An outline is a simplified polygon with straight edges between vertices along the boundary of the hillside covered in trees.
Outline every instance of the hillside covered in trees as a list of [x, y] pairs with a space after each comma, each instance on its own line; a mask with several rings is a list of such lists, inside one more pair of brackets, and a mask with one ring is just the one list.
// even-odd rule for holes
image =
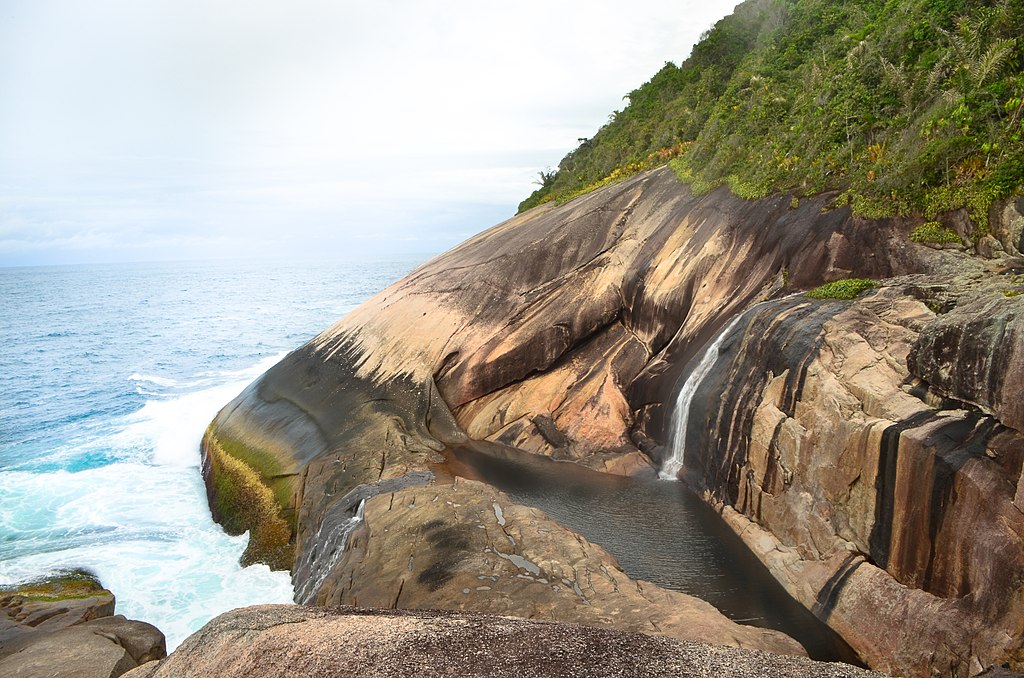
[[708, 31], [680, 67], [668, 62], [652, 79], [627, 95], [628, 106], [612, 114], [607, 124], [563, 159], [556, 171], [539, 173], [541, 187], [519, 206], [521, 211], [548, 201], [563, 202], [589, 190], [666, 162], [699, 194], [726, 183], [740, 197], [753, 198], [792, 191], [795, 199], [829, 190], [839, 191], [835, 206], [850, 204], [856, 213], [871, 217], [918, 215], [930, 221], [951, 210], [966, 208], [977, 234], [986, 232], [991, 203], [1019, 191], [1024, 179], [1024, 36], [1024, 0], [987, 1], [945, 0], [747, 0]]

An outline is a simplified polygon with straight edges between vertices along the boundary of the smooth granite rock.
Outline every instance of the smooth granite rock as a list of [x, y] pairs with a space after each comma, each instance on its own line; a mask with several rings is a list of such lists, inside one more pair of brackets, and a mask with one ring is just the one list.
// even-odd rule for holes
[[332, 678], [339, 676], [405, 677], [409, 676], [515, 678], [523, 676], [614, 677], [692, 676], [697, 677], [742, 676], [808, 678], [858, 678], [879, 675], [843, 664], [828, 664], [787, 656], [565, 624], [470, 613], [280, 606], [258, 606], [238, 610], [219, 616], [187, 640], [165, 660], [130, 671], [126, 678], [292, 678]]
[[[963, 675], [1007, 663], [1020, 669], [1024, 636], [1021, 530], [1024, 502], [1019, 421], [1017, 302], [1021, 269], [1011, 255], [989, 261], [909, 243], [910, 224], [899, 220], [866, 220], [831, 206], [830, 194], [800, 201], [794, 210], [787, 195], [746, 202], [722, 189], [697, 197], [662, 168], [558, 206], [544, 205], [496, 226], [418, 268], [279, 362], [218, 414], [204, 442], [204, 473], [214, 515], [231, 532], [253, 534], [245, 559], [290, 568], [303, 600], [442, 607], [498, 611], [516, 597], [467, 584], [499, 561], [458, 548], [428, 564], [448, 576], [434, 592], [421, 576], [432, 528], [413, 511], [381, 510], [386, 498], [438, 496], [475, 510], [435, 518], [458, 532], [479, 520], [481, 507], [460, 498], [441, 450], [471, 440], [493, 441], [612, 472], [649, 473], [667, 456], [676, 394], [703, 347], [740, 312], [745, 314], [694, 402], [686, 476], [724, 516], [790, 592], [846, 638], [872, 666], [907, 675]], [[555, 590], [521, 596], [514, 613], [591, 623], [597, 608]], [[885, 279], [882, 288], [851, 302], [809, 300], [787, 294], [846, 276]], [[524, 530], [516, 543], [519, 553], [565, 553], [578, 540], [570, 532]], [[1008, 253], [1016, 222], [1007, 205], [997, 237]], [[608, 615], [621, 628], [640, 629], [645, 616]], [[378, 555], [390, 548], [413, 557], [403, 568]], [[622, 597], [604, 602], [612, 610], [633, 605]], [[486, 523], [478, 538], [495, 539]]]

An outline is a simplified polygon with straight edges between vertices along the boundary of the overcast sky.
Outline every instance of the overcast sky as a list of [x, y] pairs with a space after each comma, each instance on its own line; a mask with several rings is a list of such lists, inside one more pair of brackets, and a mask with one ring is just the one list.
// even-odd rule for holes
[[609, 0], [516, 2], [369, 0], [0, 0], [0, 265], [242, 257], [386, 258], [390, 254], [434, 254], [514, 214], [517, 204], [534, 189], [533, 178], [602, 125], [628, 92], [647, 80], [667, 61], [682, 62], [701, 33], [732, 9], [738, 0]]

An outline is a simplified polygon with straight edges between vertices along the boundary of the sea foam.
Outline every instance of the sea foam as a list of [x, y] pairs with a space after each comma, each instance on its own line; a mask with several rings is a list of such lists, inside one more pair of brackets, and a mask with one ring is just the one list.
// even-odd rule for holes
[[[0, 498], [0, 532], [12, 550], [0, 564], [0, 584], [8, 584], [68, 568], [84, 568], [94, 573], [117, 596], [117, 613], [156, 624], [167, 636], [169, 650], [218, 613], [253, 603], [292, 602], [292, 588], [288, 572], [273, 572], [261, 564], [242, 568], [237, 562], [248, 541], [247, 535], [228, 536], [211, 518], [199, 469], [199, 442], [205, 427], [219, 408], [282, 356], [275, 354], [249, 369], [208, 375], [203, 388], [167, 397], [156, 397], [95, 436], [54, 453], [59, 456], [94, 454], [102, 449], [113, 462], [73, 471], [3, 471], [0, 475], [5, 491]], [[150, 383], [176, 390], [177, 381], [149, 379]]]

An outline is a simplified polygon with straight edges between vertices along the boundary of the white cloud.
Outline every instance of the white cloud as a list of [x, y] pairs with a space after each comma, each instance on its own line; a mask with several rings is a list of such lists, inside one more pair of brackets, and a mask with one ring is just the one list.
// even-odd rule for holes
[[363, 251], [410, 240], [438, 249], [513, 213], [538, 170], [555, 164], [582, 136], [590, 136], [622, 102], [622, 95], [648, 79], [666, 60], [681, 61], [701, 32], [730, 10], [733, 3], [664, 0], [506, 3], [320, 0], [263, 1], [221, 0], [12, 0], [0, 6], [0, 218], [0, 263], [181, 255], [192, 256], [213, 242], [226, 252], [277, 254], [284, 242], [298, 254], [304, 247], [323, 255], [328, 245], [346, 255], [350, 239]]

